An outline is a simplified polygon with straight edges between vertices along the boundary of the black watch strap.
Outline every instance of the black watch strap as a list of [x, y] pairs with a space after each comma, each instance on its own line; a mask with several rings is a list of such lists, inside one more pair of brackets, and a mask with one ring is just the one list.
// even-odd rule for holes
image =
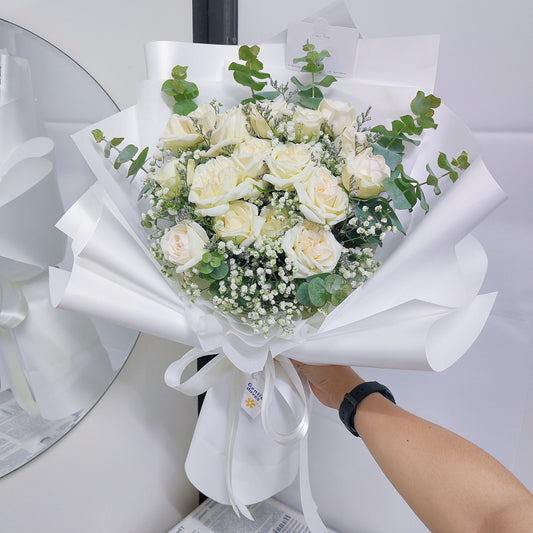
[[339, 417], [347, 429], [354, 435], [360, 437], [353, 424], [358, 404], [369, 395], [373, 393], [378, 392], [390, 401], [396, 403], [392, 394], [387, 387], [377, 382], [373, 381], [374, 382], [366, 382], [359, 385], [345, 395], [344, 399], [339, 408]]

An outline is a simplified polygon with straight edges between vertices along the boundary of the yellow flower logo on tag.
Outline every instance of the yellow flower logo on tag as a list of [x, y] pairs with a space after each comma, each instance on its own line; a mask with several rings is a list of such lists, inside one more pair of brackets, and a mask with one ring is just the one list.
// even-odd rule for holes
[[248, 397], [245, 402], [246, 406], [250, 408], [251, 408], [255, 407], [256, 403], [255, 402], [252, 398]]

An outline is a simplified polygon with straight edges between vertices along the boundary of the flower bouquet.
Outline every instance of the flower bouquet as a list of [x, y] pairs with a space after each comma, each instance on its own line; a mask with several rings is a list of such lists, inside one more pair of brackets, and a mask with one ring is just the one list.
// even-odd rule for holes
[[[438, 99], [419, 90], [432, 88], [431, 73], [421, 88], [419, 68], [411, 67], [416, 84], [366, 77], [337, 80], [321, 72], [327, 53], [305, 43], [300, 77], [282, 67], [283, 45], [242, 48], [155, 42], [147, 47], [150, 80], [141, 87], [138, 105], [77, 134], [75, 139], [100, 182], [75, 204], [57, 225], [74, 240], [75, 261], [72, 272], [50, 271], [52, 298], [57, 304], [195, 347], [166, 370], [166, 383], [189, 395], [208, 391], [185, 465], [188, 476], [200, 491], [250, 517], [246, 505], [265, 499], [289, 485], [300, 470], [302, 505], [311, 530], [322, 530], [310, 493], [307, 469], [308, 390], [288, 358], [308, 362], [442, 370], [466, 352], [483, 327], [495, 295], [478, 295], [486, 268], [485, 252], [469, 233], [505, 196], [485, 169], [469, 131]], [[383, 72], [382, 40], [370, 40], [357, 52], [363, 59], [373, 57], [375, 72]], [[204, 354], [219, 354], [186, 382], [181, 379], [185, 368]]]

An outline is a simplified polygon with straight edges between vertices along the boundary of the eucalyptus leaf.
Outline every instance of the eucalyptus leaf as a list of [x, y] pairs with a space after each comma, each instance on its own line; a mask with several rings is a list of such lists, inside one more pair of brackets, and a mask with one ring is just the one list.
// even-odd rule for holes
[[296, 293], [297, 299], [302, 305], [309, 307], [313, 306], [312, 305], [309, 294], [309, 283], [305, 282], [303, 282], [298, 288]]
[[91, 133], [97, 143], [101, 142], [106, 139], [102, 131], [98, 129], [95, 129], [91, 131]]
[[327, 293], [325, 289], [325, 281], [321, 278], [313, 278], [309, 283], [308, 291], [311, 302], [313, 306], [318, 307], [322, 307], [327, 301]]
[[393, 202], [396, 209], [411, 209], [413, 204], [406, 198], [405, 191], [401, 189], [398, 185], [398, 180], [394, 179], [386, 178], [383, 182], [383, 184], [387, 193]]
[[210, 274], [212, 273], [214, 269], [213, 268], [209, 263], [202, 262], [198, 264], [198, 271], [202, 273], [203, 274]]
[[322, 97], [312, 97], [302, 96], [299, 101], [302, 106], [316, 110], [319, 107], [320, 103], [323, 99]]
[[255, 96], [263, 99], [270, 100], [275, 100], [281, 93], [278, 91], [263, 91], [256, 93]]
[[245, 65], [240, 64], [235, 62], [233, 62], [228, 66], [228, 70], [233, 71], [238, 71], [246, 73], [249, 73], [249, 68]]
[[334, 76], [330, 75], [327, 75], [317, 84], [323, 87], [330, 87], [333, 83], [337, 81], [337, 80]]
[[119, 145], [123, 142], [124, 138], [125, 137], [118, 137], [110, 140], [110, 146], [115, 147]]
[[452, 170], [452, 167], [445, 153], [441, 152], [440, 151], [437, 162], [439, 167], [442, 169], [450, 171]]
[[229, 272], [229, 266], [225, 263], [221, 263], [220, 265], [214, 268], [213, 269], [210, 275], [211, 278], [217, 280], [221, 280], [227, 277], [227, 276]]
[[340, 290], [335, 292], [334, 292], [331, 297], [331, 303], [335, 306], [337, 306], [345, 300], [347, 295], [344, 291]]
[[124, 163], [131, 160], [134, 157], [138, 150], [136, 146], [129, 144], [123, 149], [119, 152], [115, 161], [115, 168], [117, 168]]
[[145, 147], [138, 156], [137, 158], [133, 160], [128, 170], [127, 177], [133, 177], [137, 174], [144, 164], [146, 160], [148, 153], [148, 147]]
[[333, 294], [339, 290], [343, 284], [343, 280], [341, 276], [337, 274], [330, 274], [326, 279], [324, 285], [325, 290], [329, 293]]
[[373, 147], [373, 151], [374, 155], [379, 155], [383, 156], [388, 167], [392, 170], [396, 169], [397, 166], [401, 163], [402, 159], [402, 155], [396, 152], [382, 146], [376, 143]]
[[173, 107], [173, 110], [176, 114], [184, 116], [188, 115], [190, 112], [194, 111], [198, 107], [196, 103], [192, 101], [188, 100], [181, 102], [176, 102]]

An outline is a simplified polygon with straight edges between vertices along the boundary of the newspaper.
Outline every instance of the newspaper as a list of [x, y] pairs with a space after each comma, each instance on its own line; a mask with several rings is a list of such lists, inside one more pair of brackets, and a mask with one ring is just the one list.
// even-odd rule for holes
[[78, 421], [85, 411], [72, 415], [60, 420], [52, 421], [46, 420], [39, 416], [32, 416], [28, 414], [21, 408], [13, 397], [11, 391], [2, 391], [0, 395], [0, 477], [25, 463], [43, 451], [56, 441]]
[[[248, 506], [254, 518], [254, 521], [237, 517], [231, 506], [220, 504], [208, 498], [183, 520], [167, 533], [297, 533], [309, 533], [310, 531], [305, 524], [303, 515], [273, 498]], [[334, 530], [328, 529], [328, 533], [336, 533]]]

